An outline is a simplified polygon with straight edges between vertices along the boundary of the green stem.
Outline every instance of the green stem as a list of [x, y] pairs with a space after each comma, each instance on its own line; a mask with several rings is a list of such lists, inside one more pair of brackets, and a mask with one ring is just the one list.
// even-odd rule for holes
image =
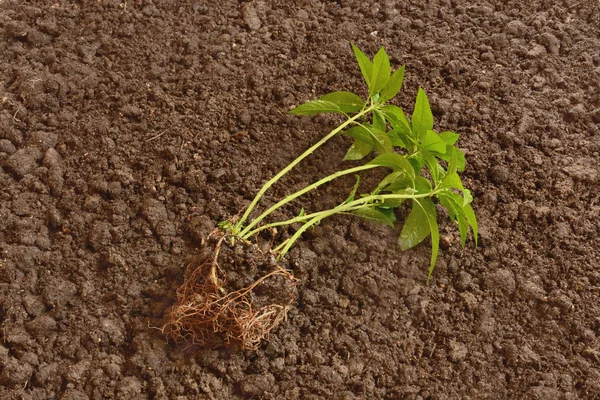
[[288, 196], [283, 199], [268, 209], [259, 216], [251, 221], [242, 231], [239, 236], [246, 239], [257, 233], [261, 229], [251, 230], [271, 213], [282, 206], [292, 201], [298, 197], [318, 187], [339, 177], [350, 174], [378, 167], [378, 165], [364, 165], [362, 166], [356, 167], [337, 172], [322, 179]]
[[[336, 207], [336, 208], [314, 213], [288, 220], [279, 222], [272, 224], [277, 226], [288, 225], [297, 222], [303, 222], [307, 219], [311, 220], [305, 223], [309, 225], [307, 228], [313, 225], [317, 222], [323, 219], [336, 213], [347, 213], [362, 208], [368, 207], [368, 205], [361, 204], [361, 205], [347, 209], [345, 207], [343, 211], [336, 211], [332, 213], [332, 211], [337, 210], [341, 205]], [[287, 239], [272, 249], [272, 251], [276, 253], [290, 241], [293, 237]], [[301, 228], [303, 233], [306, 230]], [[278, 256], [281, 257], [282, 253]]]
[[242, 239], [246, 240], [254, 235], [259, 232], [264, 230], [286, 225], [291, 225], [289, 224], [304, 222], [313, 218], [318, 217], [330, 210], [321, 211], [296, 217], [284, 221], [280, 221], [264, 225], [249, 232], [245, 235]]
[[307, 150], [283, 169], [266, 183], [257, 194], [240, 219], [235, 225], [234, 231], [240, 231], [244, 223], [247, 219], [254, 208], [258, 203], [266, 191], [272, 186], [283, 176], [289, 172], [294, 167], [330, 139], [346, 128], [346, 127], [378, 107], [377, 105], [371, 105], [371, 106], [363, 110], [354, 116], [350, 118], [333, 130], [314, 145]]
[[275, 253], [279, 252], [281, 248], [285, 246], [290, 239], [289, 237], [288, 239], [287, 239], [272, 249], [273, 252]]
[[298, 238], [309, 228], [318, 222], [325, 218], [333, 215], [342, 211], [337, 210], [338, 207], [329, 210], [319, 217], [316, 217], [307, 222], [299, 228], [291, 238], [286, 241], [287, 242], [285, 246], [278, 255], [277, 258], [278, 260], [286, 254]]
[[[351, 202], [341, 204], [334, 208], [305, 216], [303, 217], [310, 217], [311, 219], [298, 229], [292, 237], [285, 241], [285, 245], [278, 255], [278, 259], [285, 255], [298, 238], [309, 228], [323, 219], [336, 214], [354, 211], [358, 209], [365, 208], [375, 205], [389, 199], [414, 199], [431, 197], [437, 193], [436, 188], [430, 192], [425, 194], [414, 194], [410, 195], [396, 194], [371, 195]], [[291, 219], [277, 224], [279, 225], [285, 225], [296, 222]], [[280, 247], [279, 245], [276, 249]]]

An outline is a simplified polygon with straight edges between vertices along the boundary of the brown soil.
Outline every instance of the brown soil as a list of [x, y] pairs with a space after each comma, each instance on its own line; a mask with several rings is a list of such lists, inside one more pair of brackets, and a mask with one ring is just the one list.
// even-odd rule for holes
[[[294, 1], [65, 1], [0, 1], [0, 398], [31, 399], [235, 399], [366, 399], [600, 399], [600, 249], [600, 16], [598, 0], [526, 1]], [[396, 231], [347, 217], [332, 218], [304, 237], [287, 258], [299, 282], [297, 306], [257, 352], [224, 347], [212, 351], [168, 342], [159, 330], [184, 278], [186, 261], [199, 253], [200, 241], [221, 221], [242, 209], [264, 182], [339, 121], [329, 117], [300, 118], [285, 114], [292, 106], [333, 90], [365, 91], [348, 43], [352, 41], [371, 55], [384, 44], [394, 67], [407, 64], [406, 82], [398, 103], [409, 112], [418, 86], [427, 89], [438, 128], [461, 132], [460, 146], [467, 152], [466, 186], [472, 189], [481, 227], [480, 247], [462, 250], [457, 240], [441, 254], [431, 284], [426, 284], [429, 250], [425, 244], [404, 254], [395, 248]], [[340, 167], [347, 142], [337, 137], [269, 192], [265, 204]], [[301, 205], [311, 210], [338, 202], [354, 183], [344, 179], [306, 198]], [[456, 238], [456, 228], [445, 221], [440, 229]], [[301, 206], [298, 202], [284, 212], [295, 215]]]

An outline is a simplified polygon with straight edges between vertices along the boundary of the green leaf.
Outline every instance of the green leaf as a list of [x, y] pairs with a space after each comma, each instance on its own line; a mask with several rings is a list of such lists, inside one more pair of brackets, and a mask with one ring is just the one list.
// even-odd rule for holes
[[356, 179], [356, 182], [353, 188], [348, 197], [344, 202], [343, 204], [346, 204], [354, 200], [355, 198], [356, 193], [360, 184], [360, 177], [359, 175], [355, 175]]
[[422, 242], [431, 232], [431, 228], [427, 218], [426, 212], [422, 206], [415, 200], [412, 201], [412, 209], [405, 222], [398, 240], [398, 244], [401, 250], [407, 250], [412, 248]]
[[388, 136], [389, 136], [393, 146], [396, 147], [400, 147], [406, 149], [407, 147], [405, 140], [403, 137], [404, 135], [397, 129], [393, 129], [389, 131], [387, 131]]
[[353, 144], [345, 155], [344, 160], [359, 160], [363, 158], [372, 152], [375, 146], [372, 136], [368, 130], [362, 126], [355, 126], [341, 133], [354, 138], [355, 140]]
[[[452, 145], [447, 145], [445, 156], [448, 166], [446, 173], [446, 175], [449, 175], [457, 172], [457, 162], [458, 158], [457, 153], [457, 149]], [[440, 157], [440, 158], [445, 159], [441, 157]]]
[[441, 187], [446, 187], [453, 188], [461, 190], [465, 190], [462, 184], [462, 182], [459, 176], [456, 172], [451, 172], [446, 175], [443, 179], [441, 185]]
[[394, 171], [382, 179], [378, 185], [372, 192], [371, 194], [375, 195], [378, 194], [385, 188], [392, 183], [406, 176], [406, 173], [403, 171]]
[[233, 226], [233, 225], [230, 220], [225, 220], [218, 223], [218, 227], [223, 230], [226, 231], [230, 230]]
[[430, 181], [424, 177], [422, 176], [416, 176], [414, 182], [414, 187], [417, 193], [420, 194], [426, 194], [431, 192], [432, 190], [432, 186]]
[[355, 139], [354, 143], [351, 146], [345, 155], [344, 158], [345, 161], [353, 161], [360, 160], [372, 152], [374, 148], [374, 144], [372, 140], [369, 142], [365, 142], [360, 139]]
[[[465, 189], [463, 192], [466, 196], [464, 198], [457, 193], [448, 190], [443, 192], [439, 194], [440, 202], [442, 198], [449, 198], [454, 206], [454, 211], [456, 215], [462, 214], [466, 219], [471, 227], [476, 246], [478, 242], [478, 225], [476, 217], [472, 208], [470, 204], [470, 200], [472, 197], [469, 191]], [[460, 228], [460, 220], [459, 222], [459, 230]], [[444, 206], [449, 209], [445, 204]]]
[[358, 47], [353, 44], [351, 44], [354, 53], [360, 68], [362, 74], [369, 89], [370, 94], [371, 83], [371, 79], [373, 68], [373, 63], [369, 59]]
[[342, 132], [342, 134], [349, 136], [356, 139], [359, 139], [364, 142], [372, 142], [372, 136], [368, 129], [365, 127], [361, 125], [357, 125], [350, 128]]
[[469, 224], [467, 220], [464, 215], [460, 214], [457, 216], [457, 220], [459, 228], [459, 233], [461, 240], [461, 246], [463, 249], [466, 247], [466, 243], [468, 235], [469, 228]]
[[463, 196], [464, 200], [463, 203], [463, 207], [471, 203], [473, 199], [471, 192], [467, 189], [463, 189]]
[[333, 92], [322, 96], [317, 100], [328, 101], [337, 105], [340, 110], [346, 113], [350, 113], [359, 111], [363, 108], [365, 104], [361, 97], [351, 92], [343, 91], [338, 92]]
[[466, 166], [466, 161], [464, 153], [458, 148], [455, 147], [456, 151], [457, 169], [458, 172], [463, 172]]
[[410, 136], [410, 124], [403, 111], [400, 107], [393, 105], [387, 105], [381, 108], [384, 111], [386, 118], [394, 128], [404, 130]]
[[412, 116], [412, 129], [417, 138], [422, 139], [426, 132], [433, 129], [433, 116], [430, 107], [430, 105], [425, 92], [422, 88], [419, 88]]
[[422, 151], [422, 155], [429, 170], [431, 176], [433, 180], [435, 186], [437, 186], [439, 181], [439, 172], [440, 168], [438, 162], [438, 161], [435, 156], [434, 156], [430, 153], [426, 151]]
[[449, 145], [454, 145], [457, 141], [460, 135], [456, 133], [451, 131], [445, 131], [440, 133], [439, 134], [439, 135], [444, 142]]
[[396, 216], [394, 212], [394, 208], [397, 208], [402, 201], [402, 199], [400, 199], [393, 201], [389, 202], [385, 202], [375, 208], [377, 210], [387, 217], [393, 223], [397, 222], [396, 221]]
[[398, 194], [413, 194], [417, 192], [414, 188], [414, 180], [407, 176], [398, 179], [388, 185], [383, 189], [387, 192], [390, 192]]
[[427, 279], [429, 280], [434, 270], [438, 255], [439, 247], [439, 228], [437, 222], [436, 208], [434, 203], [429, 197], [424, 199], [415, 199], [416, 203], [423, 208], [425, 214], [429, 225], [430, 226], [432, 251], [431, 261]]
[[393, 146], [389, 137], [386, 132], [367, 126], [366, 128], [371, 135], [374, 140], [375, 150], [380, 154], [393, 153]]
[[373, 113], [373, 121], [372, 126], [376, 129], [385, 132], [387, 127], [386, 126], [386, 122], [384, 114], [380, 111], [376, 109]]
[[461, 244], [463, 248], [466, 246], [466, 242], [469, 228], [469, 224], [467, 220], [465, 212], [461, 205], [457, 203], [453, 197], [446, 192], [441, 192], [438, 196], [441, 205], [445, 207], [448, 211], [450, 218], [458, 223], [461, 240]]
[[[359, 154], [363, 154], [367, 150], [368, 146], [365, 144], [372, 144], [377, 152], [380, 154], [391, 153], [393, 150], [391, 140], [385, 132], [374, 128], [368, 125], [361, 125], [350, 128], [342, 133], [352, 137], [364, 143], [355, 143], [357, 148], [360, 149]], [[369, 154], [367, 153], [363, 155]], [[361, 157], [357, 159], [363, 158]]]
[[352, 214], [359, 216], [366, 219], [383, 223], [393, 228], [394, 226], [394, 221], [391, 219], [385, 213], [375, 208], [369, 207], [367, 208], [363, 208], [353, 211]]
[[387, 154], [380, 155], [368, 163], [367, 165], [373, 165], [384, 166], [392, 169], [395, 171], [401, 171], [405, 174], [412, 180], [415, 178], [415, 172], [410, 163], [407, 159], [407, 157], [396, 153], [389, 153]]
[[388, 133], [394, 145], [405, 148], [411, 153], [414, 151], [416, 142], [413, 137], [413, 133], [409, 122], [401, 108], [394, 105], [383, 106], [382, 109], [387, 120], [392, 126], [393, 130]]
[[[464, 210], [465, 205], [467, 205], [470, 203], [467, 203], [465, 198], [455, 191], [447, 190], [440, 193], [448, 197], [451, 197], [458, 207], [463, 208]], [[469, 192], [469, 197], [471, 193], [467, 190], [465, 191]], [[463, 194], [464, 196], [464, 191]]]
[[[383, 210], [391, 210], [397, 208], [402, 204], [403, 204], [406, 199], [385, 199], [384, 202], [379, 205], [378, 204], [378, 209]], [[394, 214], [394, 221], [396, 220]]]
[[439, 200], [442, 205], [447, 209], [450, 219], [456, 220], [459, 212], [458, 209], [463, 207], [456, 205], [454, 201], [450, 195], [448, 191], [444, 191], [437, 194], [436, 196]]
[[415, 246], [424, 240], [427, 236], [431, 235], [432, 254], [430, 266], [428, 274], [428, 281], [433, 272], [439, 251], [439, 230], [437, 222], [436, 209], [434, 204], [430, 198], [414, 199], [412, 209], [401, 232], [398, 243], [402, 250], [407, 250]]
[[473, 234], [475, 242], [475, 246], [479, 245], [478, 244], [478, 225], [476, 217], [474, 212], [470, 204], [468, 204], [463, 207], [463, 209], [465, 212], [468, 221], [473, 231]]
[[409, 157], [409, 161], [413, 167], [413, 168], [416, 173], [420, 173], [421, 170], [425, 164], [425, 160], [421, 153], [417, 153]]
[[390, 64], [389, 59], [383, 47], [382, 46], [374, 57], [373, 61], [373, 65], [370, 82], [369, 89], [369, 94], [372, 96], [377, 93], [378, 93], [385, 87], [388, 82], [390, 78]]
[[447, 145], [437, 133], [432, 130], [427, 130], [425, 133], [420, 145], [423, 150], [440, 154], [445, 154]]
[[422, 199], [413, 199], [413, 206], [399, 237], [398, 244], [403, 251], [411, 248], [422, 242], [425, 238], [431, 234], [432, 256], [428, 276], [428, 281], [434, 269], [439, 250], [439, 230], [437, 222], [436, 210], [435, 205], [429, 197]]
[[391, 99], [396, 96], [396, 95], [400, 90], [402, 86], [403, 81], [404, 77], [405, 67], [404, 65], [394, 72], [390, 78], [388, 82], [381, 92], [381, 96], [379, 102], [383, 103]]
[[291, 114], [306, 116], [316, 115], [322, 113], [344, 113], [344, 111], [336, 104], [330, 101], [322, 100], [312, 100], [314, 101], [309, 101], [297, 107], [290, 111]]
[[464, 171], [466, 164], [464, 153], [457, 147], [449, 145], [447, 145], [445, 154], [437, 154], [437, 157], [448, 162], [448, 171], [456, 171], [460, 172]]

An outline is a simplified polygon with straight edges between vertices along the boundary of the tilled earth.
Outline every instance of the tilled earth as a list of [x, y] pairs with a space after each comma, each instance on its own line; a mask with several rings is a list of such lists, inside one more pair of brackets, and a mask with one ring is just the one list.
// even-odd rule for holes
[[[592, 399], [600, 397], [600, 11], [598, 0], [531, 1], [324, 1], [308, 0], [286, 1], [38, 1], [0, 0], [0, 397], [8, 399], [222, 399], [245, 398], [276, 399]], [[460, 249], [456, 226], [444, 221], [440, 229], [455, 241], [441, 255], [430, 285], [426, 283], [429, 250], [426, 243], [404, 254], [395, 247], [397, 231], [345, 216], [331, 219], [304, 237], [287, 259], [299, 281], [297, 306], [257, 352], [223, 348], [215, 350], [177, 346], [159, 330], [183, 280], [185, 261], [199, 252], [200, 241], [220, 222], [246, 206], [261, 184], [340, 122], [332, 117], [299, 118], [286, 113], [291, 107], [333, 90], [366, 91], [348, 43], [352, 42], [371, 55], [384, 45], [395, 68], [406, 63], [406, 81], [397, 103], [410, 113], [418, 86], [426, 88], [439, 130], [459, 131], [468, 164], [463, 180], [472, 191], [481, 229], [480, 246]], [[266, 205], [294, 189], [347, 165], [341, 160], [349, 141], [336, 137], [267, 194]], [[343, 179], [284, 211], [290, 216], [303, 207], [313, 210], [340, 202], [354, 183]]]

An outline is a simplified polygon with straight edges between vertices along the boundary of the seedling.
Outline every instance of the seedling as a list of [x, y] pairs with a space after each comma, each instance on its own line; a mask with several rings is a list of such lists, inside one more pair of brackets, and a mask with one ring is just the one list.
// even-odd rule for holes
[[[388, 103], [401, 89], [405, 70], [404, 65], [392, 73], [388, 56], [382, 47], [371, 61], [359, 48], [351, 45], [368, 88], [368, 95], [366, 100], [354, 93], [344, 91], [330, 93], [294, 108], [292, 114], [308, 116], [324, 113], [334, 113], [344, 116], [344, 121], [263, 185], [242, 215], [223, 222], [214, 233], [214, 254], [199, 265], [178, 292], [178, 301], [171, 313], [170, 331], [177, 337], [187, 337], [200, 344], [209, 345], [207, 331], [224, 333], [227, 341], [239, 341], [244, 347], [255, 348], [274, 326], [286, 316], [287, 305], [268, 305], [257, 309], [253, 304], [252, 291], [266, 279], [276, 278], [286, 282], [291, 301], [295, 280], [291, 273], [273, 263], [274, 269], [247, 287], [229, 293], [224, 287], [225, 279], [217, 261], [220, 248], [225, 243], [231, 246], [249, 243], [260, 232], [292, 225], [299, 225], [294, 234], [282, 242], [272, 246], [267, 254], [278, 260], [286, 255], [303, 233], [326, 218], [339, 214], [348, 214], [383, 223], [393, 228], [397, 222], [395, 210], [409, 202], [411, 210], [400, 232], [398, 243], [401, 250], [408, 250], [430, 237], [432, 252], [428, 275], [428, 281], [436, 264], [439, 248], [439, 235], [435, 200], [447, 210], [449, 217], [457, 223], [462, 246], [466, 245], [469, 227], [477, 246], [478, 224], [471, 205], [472, 195], [464, 186], [458, 174], [465, 169], [465, 156], [456, 145], [459, 135], [451, 131], [436, 132], [433, 128], [434, 122], [428, 99], [424, 90], [419, 88], [410, 122], [400, 107]], [[371, 158], [365, 164], [342, 170], [323, 178], [284, 198], [254, 217], [250, 218], [266, 191], [298, 164], [329, 140], [341, 133], [354, 139], [343, 160], [356, 161]], [[357, 175], [356, 184], [347, 198], [331, 209], [307, 213], [302, 209], [296, 217], [281, 221], [271, 221], [269, 217], [277, 210], [306, 193], [342, 176]], [[358, 195], [360, 173], [375, 168], [386, 168], [390, 171], [371, 191]]]

